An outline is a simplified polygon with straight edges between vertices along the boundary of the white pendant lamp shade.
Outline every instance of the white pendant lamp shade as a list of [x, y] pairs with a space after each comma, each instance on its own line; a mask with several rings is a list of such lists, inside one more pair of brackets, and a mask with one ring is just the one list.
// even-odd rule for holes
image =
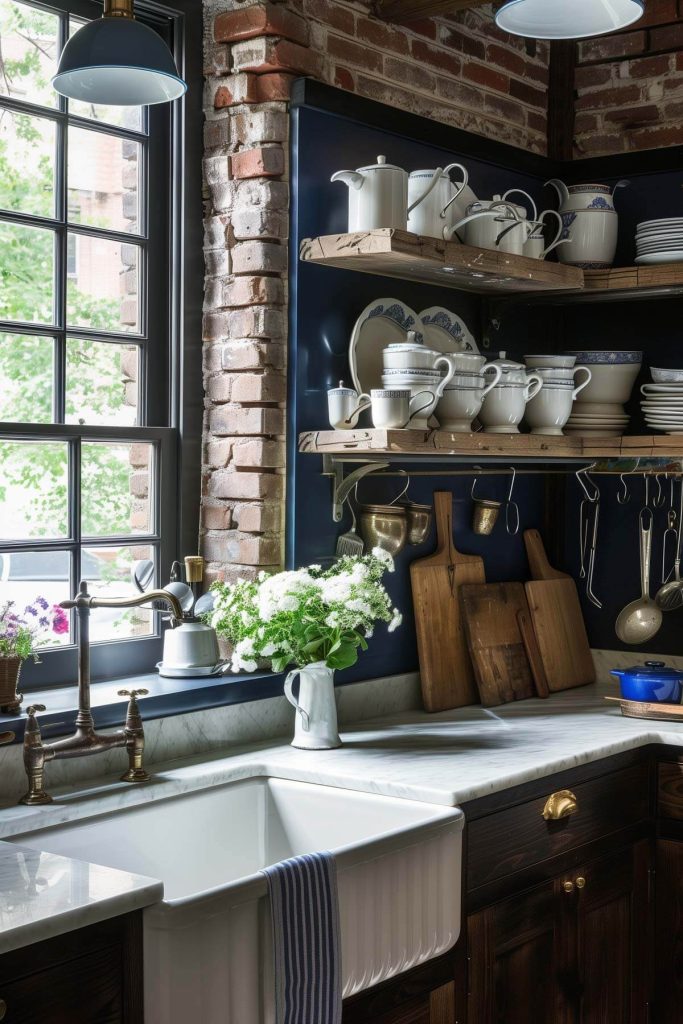
[[644, 0], [509, 0], [496, 12], [496, 24], [503, 30], [512, 34], [535, 39], [576, 39], [593, 37], [624, 29], [638, 20], [644, 13]]
[[179, 75], [172, 55], [164, 40], [153, 30], [133, 18], [133, 0], [105, 0], [104, 16], [85, 25], [70, 38], [63, 50], [53, 84], [57, 92], [65, 96], [90, 103], [119, 106], [134, 106], [161, 103], [176, 99], [186, 91], [186, 85]]

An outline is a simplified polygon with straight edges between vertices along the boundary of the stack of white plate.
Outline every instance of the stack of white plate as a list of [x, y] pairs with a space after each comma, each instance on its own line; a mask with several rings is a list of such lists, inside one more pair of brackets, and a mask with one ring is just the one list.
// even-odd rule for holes
[[[683, 434], [683, 370], [657, 370], [653, 367], [652, 374], [654, 383], [641, 385], [642, 398], [641, 407], [645, 421], [651, 429], [669, 434]], [[663, 383], [656, 381], [665, 379]]]
[[683, 217], [652, 220], [639, 223], [636, 235], [636, 264], [657, 264], [683, 262]]
[[578, 402], [574, 404], [572, 413], [564, 430], [565, 434], [573, 435], [613, 437], [623, 435], [629, 422], [629, 416], [623, 411], [623, 407], [620, 403], [598, 402]]

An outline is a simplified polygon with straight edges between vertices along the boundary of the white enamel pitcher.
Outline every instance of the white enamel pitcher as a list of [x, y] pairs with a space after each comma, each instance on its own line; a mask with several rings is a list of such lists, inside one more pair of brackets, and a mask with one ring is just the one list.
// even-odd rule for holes
[[[442, 169], [431, 170], [418, 170], [410, 173], [408, 185], [408, 230], [417, 234], [441, 238], [444, 227], [449, 227], [462, 216], [458, 208], [454, 205], [468, 185], [468, 172], [462, 164], [452, 163]], [[456, 185], [452, 180], [451, 172], [455, 170], [461, 171], [463, 181]]]
[[[284, 695], [296, 710], [294, 735], [292, 746], [304, 749], [330, 749], [342, 746], [338, 731], [334, 686], [334, 670], [328, 667], [324, 660], [291, 670], [284, 681]], [[293, 685], [297, 675], [300, 681], [298, 699], [293, 695]]]
[[[349, 189], [348, 208], [348, 232], [367, 231], [380, 228], [391, 228], [406, 229], [408, 212], [408, 174], [404, 169], [387, 163], [385, 156], [379, 155], [375, 165], [370, 165], [353, 170], [343, 170], [334, 173], [330, 180], [343, 182]], [[436, 185], [443, 170], [437, 167], [426, 187], [415, 199], [410, 209], [418, 204]]]

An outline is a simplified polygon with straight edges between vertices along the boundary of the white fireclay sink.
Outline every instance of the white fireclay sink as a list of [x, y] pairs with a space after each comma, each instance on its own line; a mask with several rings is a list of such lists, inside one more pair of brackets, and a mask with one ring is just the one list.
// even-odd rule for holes
[[266, 881], [258, 870], [288, 857], [323, 850], [333, 851], [337, 860], [344, 996], [352, 995], [444, 952], [454, 945], [459, 935], [463, 817], [461, 811], [418, 802], [260, 776], [120, 810], [99, 817], [17, 835], [11, 840], [22, 845], [158, 878], [164, 882], [164, 901], [144, 911], [145, 1024], [166, 1024], [173, 1020], [198, 1020], [205, 1024], [272, 1024], [274, 1017], [270, 915]]

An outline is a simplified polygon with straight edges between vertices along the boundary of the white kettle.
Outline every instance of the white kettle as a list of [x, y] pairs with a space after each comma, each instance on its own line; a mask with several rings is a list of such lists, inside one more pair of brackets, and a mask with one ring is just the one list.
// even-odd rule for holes
[[[348, 232], [368, 231], [378, 228], [391, 228], [406, 229], [408, 212], [408, 174], [404, 169], [386, 162], [386, 157], [380, 154], [377, 158], [377, 163], [353, 170], [341, 170], [332, 175], [331, 182], [340, 181], [347, 185], [349, 191], [348, 208]], [[415, 200], [414, 206], [435, 186], [442, 171], [438, 168], [426, 188]]]

